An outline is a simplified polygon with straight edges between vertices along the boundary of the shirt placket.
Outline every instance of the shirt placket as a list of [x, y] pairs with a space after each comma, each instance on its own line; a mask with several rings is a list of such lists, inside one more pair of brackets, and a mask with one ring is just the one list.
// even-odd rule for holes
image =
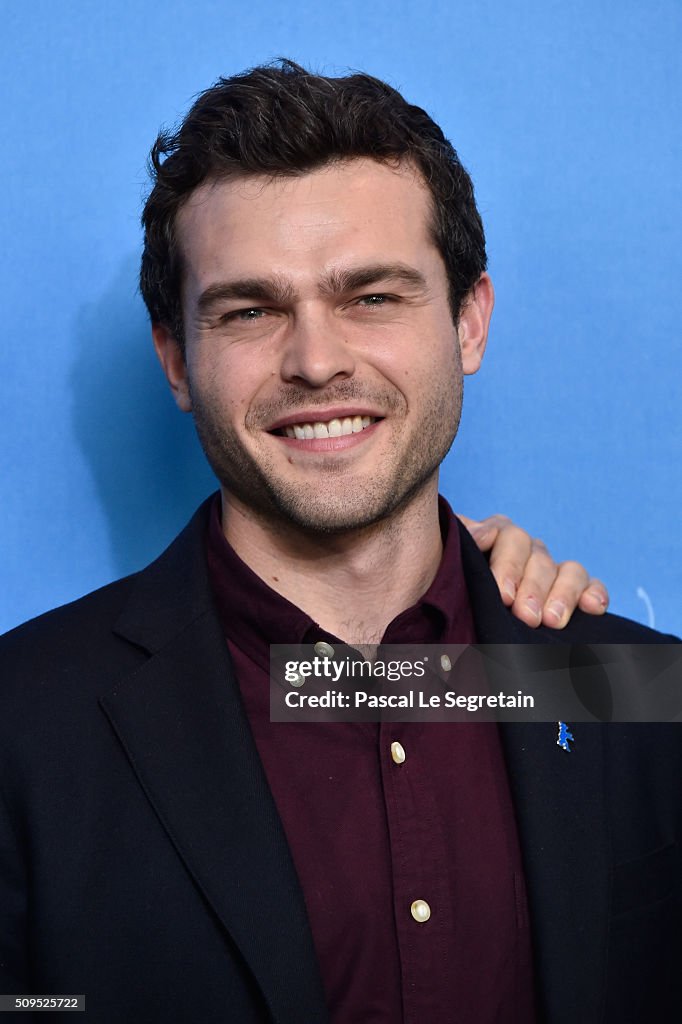
[[447, 990], [454, 929], [452, 898], [448, 882], [447, 852], [434, 801], [429, 789], [428, 748], [428, 730], [419, 724], [382, 722], [379, 728], [379, 756], [389, 835], [394, 894], [394, 910], [401, 968], [404, 1024], [421, 1024], [428, 1019], [446, 1023], [456, 1018], [433, 997], [435, 992]]

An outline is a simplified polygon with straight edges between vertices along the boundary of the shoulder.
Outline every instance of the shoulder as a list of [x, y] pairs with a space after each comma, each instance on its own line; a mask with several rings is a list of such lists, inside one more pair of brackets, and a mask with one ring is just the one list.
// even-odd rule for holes
[[69, 694], [75, 703], [101, 692], [108, 682], [137, 667], [152, 652], [159, 649], [208, 606], [211, 601], [206, 572], [203, 540], [210, 499], [200, 507], [182, 532], [158, 558], [143, 570], [107, 585], [73, 602], [46, 613], [18, 627], [0, 638], [0, 718], [5, 707], [27, 707], [27, 701], [34, 700], [42, 706], [48, 706], [58, 700], [63, 703]]
[[469, 533], [459, 521], [455, 520], [458, 526], [464, 575], [480, 642], [491, 643], [560, 644], [669, 644], [682, 642], [675, 636], [662, 633], [623, 617], [609, 613], [602, 616], [593, 616], [576, 609], [565, 629], [557, 630], [542, 626], [534, 629], [514, 617], [510, 609], [504, 605], [498, 587], [484, 555], [479, 551]]
[[[90, 652], [97, 653], [100, 661], [104, 660], [106, 650], [123, 640], [119, 633], [131, 633], [130, 622], [144, 619], [153, 621], [167, 613], [170, 606], [202, 602], [206, 590], [203, 541], [211, 498], [202, 504], [185, 528], [151, 564], [139, 571], [104, 586], [79, 599], [38, 616], [0, 637], [0, 663], [4, 666], [20, 662], [26, 665], [57, 659], [88, 658]], [[128, 634], [127, 641], [135, 644], [135, 639]]]
[[78, 600], [34, 618], [0, 638], [0, 770], [7, 793], [15, 786], [35, 787], [45, 774], [65, 769], [68, 764], [81, 766], [73, 770], [80, 772], [85, 764], [98, 764], [99, 751], [107, 749], [109, 727], [99, 705], [100, 698], [125, 676], [138, 670], [145, 657], [144, 653], [116, 634], [114, 626], [137, 580], [132, 576], [112, 583]]
[[131, 661], [129, 647], [114, 632], [113, 627], [135, 584], [138, 574], [134, 574], [105, 586], [75, 601], [45, 613], [17, 627], [0, 638], [0, 705], [7, 710], [26, 705], [26, 701], [40, 703], [49, 698], [56, 688], [63, 693], [76, 681], [81, 688], [84, 683], [96, 684]]
[[675, 635], [662, 633], [629, 619], [610, 613], [600, 616], [588, 615], [577, 609], [569, 622], [563, 630], [554, 630], [547, 627], [540, 627], [536, 632], [539, 640], [547, 642], [560, 642], [574, 644], [677, 644], [681, 642]]
[[100, 626], [103, 621], [111, 622], [120, 611], [139, 573], [135, 573], [110, 583], [73, 601], [43, 613], [14, 628], [0, 637], [0, 651], [4, 657], [9, 653], [37, 642], [51, 641], [56, 642], [76, 634], [83, 639], [87, 639], [86, 628], [94, 626]]

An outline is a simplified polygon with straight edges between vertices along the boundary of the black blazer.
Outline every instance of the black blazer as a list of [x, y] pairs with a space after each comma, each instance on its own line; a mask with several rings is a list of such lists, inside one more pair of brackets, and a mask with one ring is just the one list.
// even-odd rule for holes
[[[16, 629], [0, 641], [0, 993], [85, 994], [87, 1017], [94, 1024], [169, 1024], [173, 1022], [322, 1024], [328, 1016], [299, 882], [243, 709], [209, 588], [204, 550], [205, 504], [169, 549], [151, 567]], [[501, 726], [527, 877], [541, 1019], [557, 1024], [678, 1020], [682, 995], [682, 927], [680, 835], [682, 812], [682, 737], [677, 726], [574, 725], [574, 751], [567, 755], [556, 746], [555, 725]], [[479, 641], [502, 643], [660, 643], [674, 640], [614, 616], [597, 619], [576, 613], [566, 632], [530, 631], [505, 610], [485, 561], [463, 529], [463, 559]]]

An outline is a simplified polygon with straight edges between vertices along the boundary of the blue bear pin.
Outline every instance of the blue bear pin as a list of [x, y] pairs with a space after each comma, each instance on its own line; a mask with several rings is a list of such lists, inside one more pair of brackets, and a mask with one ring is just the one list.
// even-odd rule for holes
[[562, 749], [568, 752], [572, 752], [569, 745], [569, 741], [573, 741], [574, 738], [568, 727], [567, 723], [560, 721], [557, 723], [559, 731], [557, 741], [557, 745]]

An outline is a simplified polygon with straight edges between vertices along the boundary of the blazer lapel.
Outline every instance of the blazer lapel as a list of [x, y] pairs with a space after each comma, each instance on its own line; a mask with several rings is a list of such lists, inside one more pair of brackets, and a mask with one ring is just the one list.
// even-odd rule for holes
[[260, 988], [275, 1021], [285, 1024], [327, 1020], [322, 986], [301, 890], [285, 837], [249, 727], [220, 626], [212, 606], [203, 552], [205, 506], [169, 550], [139, 577], [135, 591], [115, 630], [147, 651], [151, 657], [100, 699], [101, 705], [119, 737], [138, 780], [187, 869], [239, 949]]
[[[552, 723], [500, 725], [519, 833], [527, 884], [537, 981], [544, 1015], [548, 1021], [594, 1024], [602, 1019], [610, 886], [610, 866], [604, 786], [603, 725], [571, 725], [575, 745], [570, 753], [557, 746], [557, 726]], [[532, 630], [512, 618], [503, 605], [487, 564], [462, 528], [462, 557], [478, 639], [482, 643], [561, 644], [561, 633]], [[516, 666], [523, 665], [524, 653], [521, 649], [515, 658]]]

